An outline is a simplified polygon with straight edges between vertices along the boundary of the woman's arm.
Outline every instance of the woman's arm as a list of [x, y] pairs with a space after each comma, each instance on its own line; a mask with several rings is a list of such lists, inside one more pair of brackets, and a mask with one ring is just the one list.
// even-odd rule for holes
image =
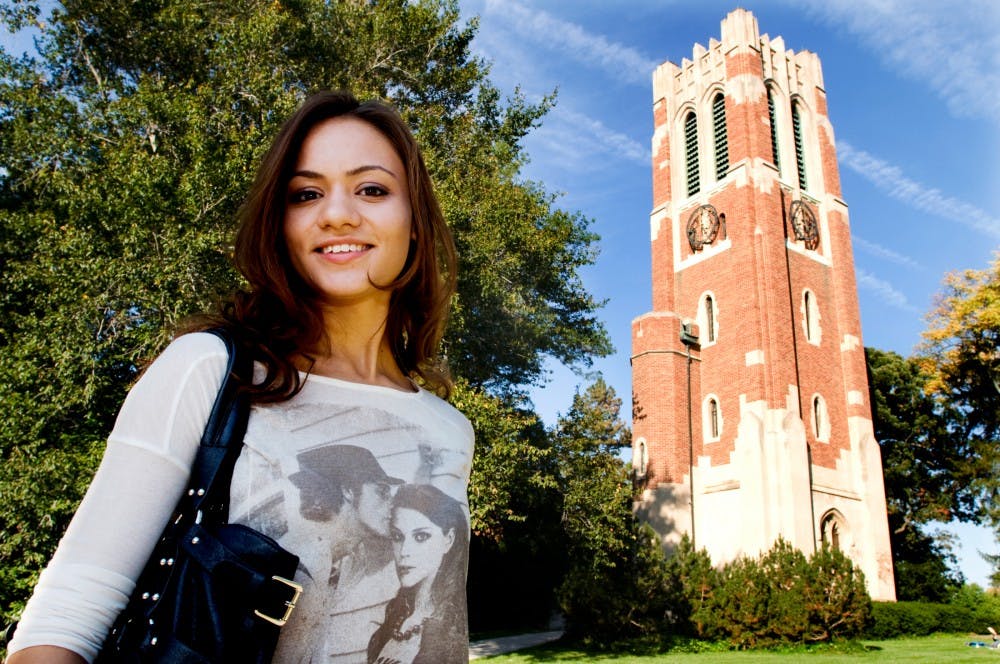
[[[128, 601], [135, 582], [185, 486], [204, 426], [225, 372], [227, 361], [225, 346], [215, 335], [191, 334], [176, 340], [150, 367], [128, 395], [109, 440], [107, 451], [94, 479], [47, 568], [43, 572], [7, 649], [11, 656], [43, 646], [54, 648], [24, 661], [82, 661], [62, 658], [69, 652], [85, 661], [95, 658], [113, 621]], [[51, 652], [60, 659], [45, 659]]]
[[6, 660], [6, 664], [86, 664], [86, 659], [74, 652], [57, 646], [34, 646], [14, 653]]

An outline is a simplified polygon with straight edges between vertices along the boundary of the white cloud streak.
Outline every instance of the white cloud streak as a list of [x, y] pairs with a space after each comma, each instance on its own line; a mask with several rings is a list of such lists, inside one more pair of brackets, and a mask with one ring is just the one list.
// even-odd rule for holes
[[938, 189], [925, 186], [906, 177], [898, 167], [890, 164], [862, 150], [856, 149], [844, 140], [837, 140], [837, 150], [840, 163], [854, 171], [894, 198], [915, 209], [952, 221], [960, 223], [979, 232], [990, 236], [995, 240], [1000, 238], [1000, 219], [973, 205], [945, 195]]
[[549, 50], [558, 51], [561, 56], [602, 70], [608, 74], [640, 85], [649, 86], [653, 69], [660, 63], [644, 56], [633, 48], [611, 41], [600, 35], [591, 33], [576, 24], [555, 17], [545, 11], [531, 8], [512, 0], [486, 0], [485, 11], [495, 20], [504, 20], [516, 34], [518, 38], [527, 39]]
[[852, 241], [854, 246], [859, 248], [871, 255], [889, 262], [915, 270], [923, 270], [922, 266], [913, 259], [908, 256], [903, 255], [880, 245], [866, 240], [856, 235], [852, 234]]
[[909, 303], [906, 296], [889, 283], [861, 269], [856, 269], [856, 276], [859, 287], [875, 294], [884, 303], [895, 308], [911, 313], [920, 313], [916, 307]]
[[951, 113], [957, 117], [980, 117], [1000, 122], [1000, 24], [1000, 4], [993, 0], [795, 0], [794, 7], [807, 6], [811, 12], [830, 24], [843, 27], [863, 41], [886, 66], [913, 80], [920, 82], [945, 101]]
[[541, 126], [532, 133], [528, 140], [536, 145], [531, 151], [541, 167], [576, 173], [598, 172], [607, 169], [609, 159], [628, 162], [638, 166], [648, 168], [651, 162], [650, 151], [632, 138], [609, 128], [598, 120], [557, 105], [544, 120]]

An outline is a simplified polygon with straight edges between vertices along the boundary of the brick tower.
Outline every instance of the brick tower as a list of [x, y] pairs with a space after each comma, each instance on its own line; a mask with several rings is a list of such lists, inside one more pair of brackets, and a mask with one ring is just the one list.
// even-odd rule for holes
[[653, 76], [653, 207], [651, 219], [653, 310], [632, 321], [634, 422], [633, 465], [644, 488], [636, 509], [670, 547], [686, 532], [718, 563], [769, 549], [779, 535], [809, 555], [825, 541], [841, 549], [864, 570], [873, 599], [895, 599], [880, 451], [873, 433], [846, 202], [842, 201], [834, 140], [818, 56], [786, 49], [782, 39], [760, 34], [754, 15], [738, 8], [721, 21], [721, 40], [694, 46], [692, 60], [659, 65]]

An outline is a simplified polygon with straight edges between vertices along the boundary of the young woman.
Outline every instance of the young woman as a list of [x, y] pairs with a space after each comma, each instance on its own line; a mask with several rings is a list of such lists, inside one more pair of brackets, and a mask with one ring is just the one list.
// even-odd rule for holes
[[[234, 259], [250, 288], [236, 295], [220, 317], [205, 320], [201, 328], [222, 324], [253, 348], [256, 362], [252, 412], [231, 486], [230, 520], [258, 529], [301, 558], [296, 580], [306, 588], [280, 637], [274, 661], [365, 662], [368, 644], [401, 584], [393, 561], [389, 519], [392, 497], [409, 483], [429, 481], [458, 504], [464, 505], [474, 443], [468, 420], [433, 393], [444, 394], [450, 385], [435, 360], [455, 282], [455, 252], [416, 142], [396, 112], [380, 102], [359, 103], [346, 93], [321, 93], [310, 98], [286, 121], [264, 158], [242, 211]], [[135, 581], [181, 493], [226, 366], [226, 346], [213, 334], [194, 332], [180, 336], [154, 361], [129, 393], [108, 442], [106, 455], [86, 496], [28, 604], [9, 647], [9, 664], [92, 661], [133, 589]], [[465, 607], [444, 617], [456, 635], [446, 659], [467, 659]], [[464, 516], [454, 549], [463, 562], [450, 572], [450, 582], [464, 587], [469, 523]]]
[[459, 645], [468, 635], [454, 627], [466, 622], [465, 588], [458, 582], [464, 575], [468, 534], [466, 518], [461, 504], [434, 486], [409, 484], [400, 488], [393, 501], [392, 516], [393, 553], [401, 590], [386, 606], [385, 619], [368, 644], [368, 663], [374, 664], [459, 664]]

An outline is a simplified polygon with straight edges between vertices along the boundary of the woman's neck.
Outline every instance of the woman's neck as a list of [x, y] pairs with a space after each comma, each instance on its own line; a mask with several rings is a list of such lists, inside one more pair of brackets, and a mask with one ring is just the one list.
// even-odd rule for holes
[[428, 578], [419, 585], [416, 591], [413, 601], [413, 611], [411, 616], [418, 622], [430, 616], [433, 612], [434, 608], [431, 596], [433, 582], [433, 578]]
[[302, 367], [311, 373], [364, 384], [377, 385], [412, 391], [412, 384], [399, 367], [392, 353], [389, 341], [385, 334], [388, 311], [388, 306], [369, 306], [363, 304], [340, 307], [329, 306], [324, 309], [325, 329], [325, 339], [320, 341], [321, 346], [309, 355], [308, 366]]

